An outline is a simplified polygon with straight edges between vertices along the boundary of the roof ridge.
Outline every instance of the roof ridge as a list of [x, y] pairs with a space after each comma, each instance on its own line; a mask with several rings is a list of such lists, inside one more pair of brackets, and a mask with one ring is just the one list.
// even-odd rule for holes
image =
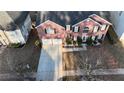
[[[91, 18], [95, 20], [95, 19], [91, 17], [96, 16], [98, 17], [102, 20], [106, 21], [107, 24], [108, 22], [111, 26], [113, 24], [102, 17], [96, 14], [93, 14], [89, 16]], [[96, 21], [97, 21], [97, 20], [96, 19]]]
[[101, 26], [101, 24], [100, 24], [96, 21], [88, 17], [88, 18], [85, 19], [71, 26], [74, 27], [76, 25], [89, 19]]

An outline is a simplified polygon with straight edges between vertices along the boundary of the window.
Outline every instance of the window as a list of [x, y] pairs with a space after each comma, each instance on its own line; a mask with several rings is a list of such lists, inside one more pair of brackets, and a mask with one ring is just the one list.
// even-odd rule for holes
[[99, 28], [98, 26], [94, 26], [93, 32], [95, 33], [96, 32], [100, 29]]
[[49, 28], [46, 29], [46, 32], [49, 34], [54, 34], [54, 30], [49, 27]]
[[66, 25], [66, 30], [71, 30], [70, 27], [70, 25]]
[[101, 30], [105, 30], [107, 26], [108, 25], [103, 24], [105, 25], [102, 25]]
[[79, 32], [79, 27], [77, 26], [75, 27], [74, 28], [74, 32]]
[[84, 27], [83, 30], [84, 33], [87, 33], [89, 31], [89, 27]]
[[107, 30], [108, 25], [107, 24], [105, 30]]

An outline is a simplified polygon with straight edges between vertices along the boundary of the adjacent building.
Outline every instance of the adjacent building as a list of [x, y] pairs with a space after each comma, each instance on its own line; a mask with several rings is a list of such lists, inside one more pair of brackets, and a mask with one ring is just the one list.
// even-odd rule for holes
[[110, 19], [113, 25], [113, 27], [120, 41], [124, 44], [124, 24], [123, 26], [124, 20], [124, 11], [110, 11]]
[[106, 20], [99, 16], [95, 14], [90, 15], [88, 18], [87, 18], [84, 20], [80, 22], [75, 24], [75, 25], [72, 26], [73, 30], [73, 34], [71, 35], [74, 37], [74, 41], [75, 39], [76, 41], [78, 36], [82, 38], [82, 42], [85, 43], [87, 43], [87, 38], [89, 38], [89, 36], [92, 40], [93, 41], [97, 44], [96, 42], [98, 42], [98, 43], [103, 41], [106, 35], [109, 28], [112, 24]]
[[76, 39], [78, 35], [79, 36], [82, 38], [83, 42], [87, 42], [86, 41], [88, 37], [92, 37], [93, 41], [95, 38], [95, 36], [99, 35], [97, 33], [99, 29], [97, 28], [101, 26], [100, 24], [90, 18], [88, 18], [80, 22], [75, 24], [76, 25], [71, 26], [73, 27], [73, 34]]
[[97, 22], [102, 26], [99, 27], [100, 29], [98, 36], [98, 39], [104, 39], [109, 28], [109, 27], [113, 24], [103, 18], [95, 14], [88, 16], [93, 19], [93, 20]]
[[13, 44], [18, 44], [22, 45], [25, 44], [28, 38], [29, 33], [31, 29], [31, 19], [29, 13], [30, 12], [13, 11], [6, 11], [8, 12], [1, 11], [0, 14], [0, 43], [3, 45], [7, 46]]

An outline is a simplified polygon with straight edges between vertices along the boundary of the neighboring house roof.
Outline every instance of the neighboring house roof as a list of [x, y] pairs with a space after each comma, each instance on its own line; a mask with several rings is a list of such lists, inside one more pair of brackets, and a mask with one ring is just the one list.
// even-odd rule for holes
[[[16, 28], [16, 24], [15, 26], [13, 21], [9, 16], [7, 12], [0, 12], [0, 29], [3, 30], [7, 30], [12, 29], [12, 30]], [[13, 26], [12, 27], [12, 25], [13, 25]]]
[[90, 15], [89, 17], [98, 22], [101, 24], [105, 24], [112, 25], [112, 24], [103, 18], [95, 14]]
[[15, 23], [15, 24], [20, 25], [24, 22], [27, 17], [29, 13], [28, 11], [7, 11], [8, 15], [12, 18]]
[[21, 11], [23, 12], [17, 11], [6, 11], [8, 12], [1, 11], [0, 14], [0, 29], [9, 31], [10, 30], [14, 30], [18, 28], [18, 27], [22, 25], [26, 18], [28, 14], [27, 10], [26, 12]]
[[99, 12], [93, 11], [39, 11], [37, 15], [39, 15], [37, 17], [36, 26], [37, 26], [46, 21], [46, 20], [50, 20], [58, 24], [60, 24], [60, 25], [65, 27], [67, 25], [72, 25], [82, 20], [86, 19], [89, 15], [94, 14], [94, 13], [99, 14]]

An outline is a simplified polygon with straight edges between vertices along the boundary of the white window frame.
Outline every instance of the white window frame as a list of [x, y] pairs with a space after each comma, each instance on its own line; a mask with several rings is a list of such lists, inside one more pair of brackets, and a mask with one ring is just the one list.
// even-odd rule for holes
[[74, 28], [74, 32], [78, 32], [79, 28], [80, 27], [76, 26]]
[[94, 26], [93, 32], [96, 33], [97, 32], [99, 27], [98, 26]]
[[46, 30], [47, 34], [55, 34], [55, 32], [53, 28], [52, 30], [49, 26]]

